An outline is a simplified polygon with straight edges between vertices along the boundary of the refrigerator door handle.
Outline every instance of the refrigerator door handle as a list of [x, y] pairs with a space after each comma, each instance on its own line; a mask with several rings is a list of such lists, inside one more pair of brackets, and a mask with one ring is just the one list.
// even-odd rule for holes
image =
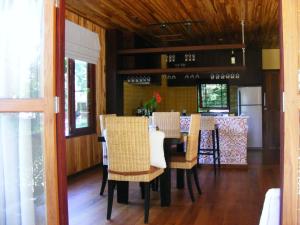
[[264, 92], [263, 99], [263, 106], [266, 107], [266, 92]]
[[241, 93], [242, 92], [238, 91], [238, 114], [240, 117], [241, 113]]

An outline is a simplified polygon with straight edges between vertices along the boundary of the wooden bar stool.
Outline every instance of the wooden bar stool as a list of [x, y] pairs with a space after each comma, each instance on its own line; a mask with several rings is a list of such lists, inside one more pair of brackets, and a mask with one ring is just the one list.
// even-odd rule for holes
[[[218, 127], [215, 123], [215, 119], [212, 117], [207, 117], [203, 116], [202, 118], [201, 116], [201, 121], [199, 133], [198, 144], [198, 163], [199, 165], [199, 160], [202, 154], [203, 155], [213, 156], [214, 173], [216, 174], [217, 168], [217, 163], [220, 170], [220, 157], [219, 138], [219, 132]], [[202, 139], [201, 138], [201, 132], [204, 131], [211, 133], [210, 134], [208, 134], [207, 138], [209, 138], [209, 135], [211, 134], [211, 147], [213, 148], [201, 148]]]

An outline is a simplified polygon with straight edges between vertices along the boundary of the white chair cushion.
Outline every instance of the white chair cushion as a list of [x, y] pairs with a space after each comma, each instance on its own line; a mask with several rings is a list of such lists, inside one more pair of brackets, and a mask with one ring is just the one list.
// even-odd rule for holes
[[160, 168], [166, 168], [166, 163], [164, 155], [164, 147], [163, 145], [165, 136], [164, 132], [160, 131], [151, 131], [150, 133], [149, 131], [150, 150], [150, 164], [153, 166]]
[[265, 196], [265, 199], [259, 225], [280, 225], [280, 189], [278, 188], [274, 188], [268, 190]]

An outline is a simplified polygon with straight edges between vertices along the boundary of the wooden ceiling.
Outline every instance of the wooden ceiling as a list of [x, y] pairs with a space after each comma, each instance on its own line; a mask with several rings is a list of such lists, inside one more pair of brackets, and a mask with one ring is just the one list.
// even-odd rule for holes
[[241, 43], [241, 20], [244, 19], [245, 23], [245, 42], [247, 46], [251, 46], [269, 48], [279, 47], [278, 0], [84, 0], [66, 0], [66, 8], [82, 16], [107, 29], [118, 29], [132, 31], [142, 36], [156, 45], [166, 46], [171, 46], [183, 44], [214, 44]]

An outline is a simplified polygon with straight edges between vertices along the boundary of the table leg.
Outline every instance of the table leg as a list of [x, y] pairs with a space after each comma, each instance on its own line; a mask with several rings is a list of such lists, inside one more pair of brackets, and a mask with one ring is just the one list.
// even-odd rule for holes
[[177, 169], [177, 175], [176, 173], [177, 182], [177, 186], [176, 184], [177, 189], [184, 189], [184, 182], [185, 184], [184, 179], [184, 174], [185, 170], [183, 169]]
[[171, 185], [170, 181], [171, 177], [170, 174], [170, 170], [171, 169], [167, 168], [163, 171], [165, 172], [160, 176], [160, 189], [161, 205], [162, 207], [166, 207], [170, 206], [171, 200]]
[[167, 137], [164, 141], [164, 151], [165, 159], [167, 164], [167, 168], [164, 169], [164, 173], [160, 176], [160, 192], [161, 202], [161, 206], [164, 207], [170, 206], [171, 200], [171, 172], [169, 166], [171, 154], [170, 146], [171, 144], [170, 140], [167, 139]]
[[[182, 169], [177, 169], [176, 171], [177, 171], [176, 176], [177, 186], [176, 184], [177, 188], [178, 189], [183, 189], [184, 187], [184, 170]], [[184, 152], [184, 143], [181, 143], [177, 145], [177, 152]]]
[[128, 196], [129, 182], [125, 181], [117, 181], [117, 202], [119, 203], [128, 204]]

